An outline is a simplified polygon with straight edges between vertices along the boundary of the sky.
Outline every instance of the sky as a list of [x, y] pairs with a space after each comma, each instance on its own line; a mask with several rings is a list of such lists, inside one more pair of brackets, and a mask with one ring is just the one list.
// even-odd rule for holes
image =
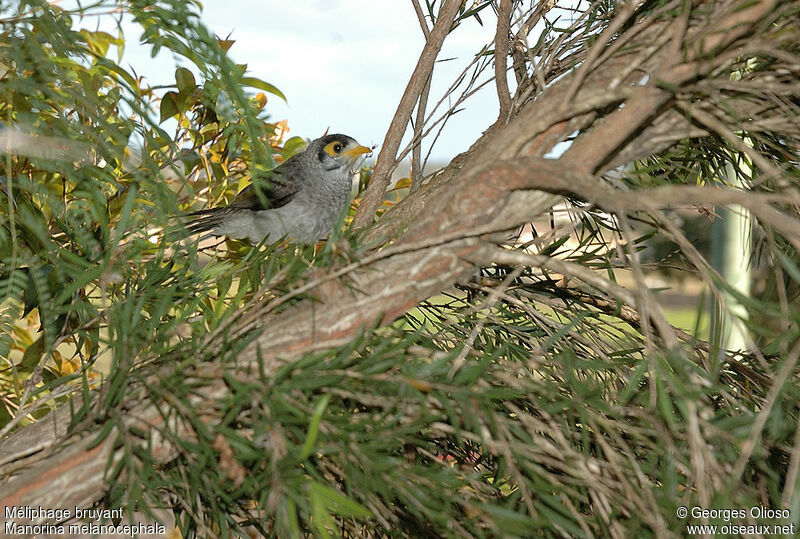
[[[204, 2], [203, 21], [221, 38], [230, 36], [235, 42], [229, 53], [235, 62], [247, 64], [249, 73], [275, 85], [286, 95], [288, 104], [270, 94], [267, 108], [272, 120], [288, 120], [290, 135], [313, 139], [327, 131], [346, 133], [365, 145], [380, 145], [424, 44], [424, 38], [411, 3], [397, 0], [304, 0], [292, 2], [272, 0], [209, 0]], [[495, 17], [489, 9], [483, 12], [484, 26], [470, 18], [448, 36], [439, 58], [452, 60], [438, 62], [435, 68], [429, 110], [482, 46], [493, 41]], [[451, 118], [430, 155], [433, 161], [444, 161], [467, 149], [496, 118], [499, 108], [492, 84], [468, 101], [466, 108]], [[166, 53], [151, 59], [149, 48], [137, 45], [138, 35], [137, 27], [127, 26], [126, 33], [128, 41], [122, 63], [131, 65], [152, 84], [168, 83], [174, 80], [174, 59]]]

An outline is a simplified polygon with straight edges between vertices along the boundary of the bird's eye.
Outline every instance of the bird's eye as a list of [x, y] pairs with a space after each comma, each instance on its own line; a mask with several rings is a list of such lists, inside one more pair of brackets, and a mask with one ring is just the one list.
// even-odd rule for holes
[[345, 145], [338, 141], [334, 141], [327, 144], [323, 149], [325, 153], [331, 157], [335, 157], [339, 156], [344, 149]]

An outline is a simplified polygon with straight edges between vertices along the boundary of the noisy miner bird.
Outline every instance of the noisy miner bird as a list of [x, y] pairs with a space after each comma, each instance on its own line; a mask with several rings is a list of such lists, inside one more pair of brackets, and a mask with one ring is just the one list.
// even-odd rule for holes
[[313, 140], [304, 151], [291, 157], [266, 175], [240, 192], [228, 206], [191, 212], [186, 226], [193, 233], [209, 232], [213, 235], [224, 235], [235, 238], [248, 239], [256, 245], [265, 238], [275, 241], [284, 236], [295, 243], [312, 244], [328, 235], [344, 210], [351, 192], [355, 163], [361, 155], [370, 153], [371, 149], [360, 145], [351, 137], [341, 134], [332, 134]]

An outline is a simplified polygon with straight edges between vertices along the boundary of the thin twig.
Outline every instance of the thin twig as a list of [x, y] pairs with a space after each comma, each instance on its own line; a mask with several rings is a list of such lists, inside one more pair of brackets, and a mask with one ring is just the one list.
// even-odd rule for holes
[[423, 178], [423, 166], [421, 157], [422, 151], [422, 140], [423, 136], [422, 131], [424, 126], [426, 109], [431, 87], [432, 76], [429, 76], [418, 102], [414, 125], [414, 144], [412, 148], [411, 185], [411, 192], [415, 191], [421, 186]]
[[502, 124], [507, 122], [510, 116], [512, 103], [507, 78], [507, 60], [509, 49], [510, 22], [512, 14], [512, 4], [511, 0], [500, 0], [498, 12], [498, 19], [495, 38], [495, 49], [494, 53], [495, 71], [495, 81], [499, 104], [499, 109], [498, 124]]
[[361, 228], [371, 223], [391, 179], [391, 174], [396, 166], [395, 157], [415, 104], [418, 100], [433, 69], [435, 62], [443, 43], [451, 28], [461, 4], [461, 0], [446, 0], [440, 8], [437, 20], [425, 45], [396, 111], [380, 150], [369, 186], [364, 194], [353, 221], [353, 227]]
[[[422, 152], [421, 141], [423, 137], [422, 132], [425, 120], [426, 109], [431, 87], [432, 77], [432, 73], [428, 78], [418, 101], [415, 119], [413, 126], [414, 131], [412, 153], [411, 178], [411, 192], [416, 191], [420, 187], [423, 177], [423, 170], [421, 156]], [[418, 0], [411, 0], [426, 42], [430, 39], [430, 31], [427, 25], [424, 14], [419, 4]]]
[[574, 97], [577, 93], [590, 71], [596, 67], [596, 61], [606, 49], [606, 47], [597, 45], [608, 43], [620, 29], [634, 14], [639, 2], [633, 0], [629, 0], [622, 9], [617, 12], [607, 28], [603, 30], [595, 46], [591, 48], [586, 59], [582, 64], [566, 92], [563, 101], [564, 106], [569, 105]]

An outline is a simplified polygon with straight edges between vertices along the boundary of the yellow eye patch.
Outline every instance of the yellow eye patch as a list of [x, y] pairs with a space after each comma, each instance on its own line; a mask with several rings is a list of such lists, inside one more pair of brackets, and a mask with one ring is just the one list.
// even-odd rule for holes
[[329, 155], [333, 157], [340, 155], [345, 146], [341, 142], [335, 141], [328, 144], [324, 147], [324, 151]]

